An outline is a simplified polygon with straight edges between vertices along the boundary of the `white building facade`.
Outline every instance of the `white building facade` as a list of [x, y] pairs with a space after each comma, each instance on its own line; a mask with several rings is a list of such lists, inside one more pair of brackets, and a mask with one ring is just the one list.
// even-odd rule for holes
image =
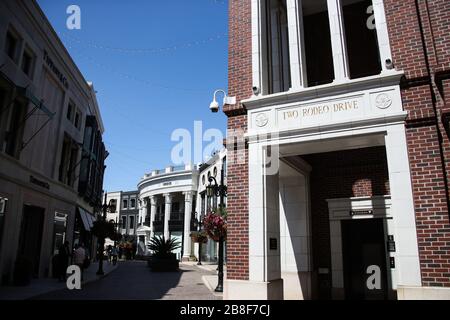
[[[147, 246], [152, 236], [163, 236], [167, 239], [172, 238], [177, 239], [182, 246], [175, 252], [180, 260], [199, 259], [199, 243], [193, 243], [190, 236], [191, 231], [198, 231], [199, 223], [207, 213], [216, 209], [219, 201], [219, 197], [206, 197], [206, 190], [209, 177], [214, 177], [219, 184], [222, 167], [226, 169], [226, 149], [214, 154], [207, 162], [198, 166], [189, 165], [178, 167], [168, 167], [163, 170], [154, 170], [150, 174], [146, 174], [138, 184], [139, 196], [138, 204], [139, 206], [138, 225], [136, 233], [138, 241], [138, 254], [149, 254]], [[216, 262], [218, 250], [216, 242], [210, 240], [202, 246], [201, 251], [202, 261]]]
[[10, 283], [14, 277], [15, 264], [26, 264], [32, 267], [34, 277], [44, 277], [52, 275], [52, 259], [64, 241], [69, 241], [70, 245], [83, 242], [91, 257], [96, 244], [89, 231], [95, 219], [95, 208], [101, 200], [104, 166], [104, 160], [107, 154], [101, 139], [104, 129], [93, 85], [87, 82], [73, 61], [47, 19], [35, 1], [7, 1], [0, 2], [0, 210], [0, 273], [2, 283]]

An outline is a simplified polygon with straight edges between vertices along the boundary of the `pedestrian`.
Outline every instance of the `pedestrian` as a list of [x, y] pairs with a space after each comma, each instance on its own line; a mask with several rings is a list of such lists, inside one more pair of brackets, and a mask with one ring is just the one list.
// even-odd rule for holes
[[60, 281], [64, 281], [66, 280], [66, 276], [67, 268], [69, 264], [70, 255], [70, 251], [69, 242], [65, 240], [65, 243], [61, 245], [58, 251], [58, 257], [57, 255], [58, 265], [58, 280]]
[[118, 252], [117, 248], [116, 247], [115, 245], [111, 250], [111, 252], [113, 264], [115, 266], [117, 262]]
[[112, 259], [112, 246], [110, 245], [108, 245], [107, 249], [108, 261], [111, 265]]
[[81, 280], [83, 280], [83, 273], [85, 264], [86, 256], [86, 252], [84, 248], [83, 249], [83, 244], [78, 245], [78, 243], [75, 247], [75, 249], [73, 259], [74, 264], [76, 265], [80, 268], [81, 272]]

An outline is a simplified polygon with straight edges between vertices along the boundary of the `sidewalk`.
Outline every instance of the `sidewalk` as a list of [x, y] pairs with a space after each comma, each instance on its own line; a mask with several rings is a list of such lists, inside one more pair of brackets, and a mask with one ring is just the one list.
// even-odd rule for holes
[[[215, 288], [217, 287], [218, 281], [218, 270], [217, 272], [218, 265], [216, 264], [202, 263], [202, 265], [197, 265], [197, 262], [194, 262], [191, 261], [187, 262], [182, 262], [182, 264], [184, 264], [197, 267], [198, 268], [215, 274], [208, 275], [204, 275], [202, 276], [202, 280], [207, 288], [208, 288], [213, 295], [217, 297], [223, 297], [223, 293], [215, 292]], [[224, 274], [224, 282], [226, 279], [226, 266], [225, 264], [223, 268]]]
[[[66, 282], [60, 282], [56, 279], [50, 278], [44, 278], [32, 280], [30, 285], [21, 287], [22, 286], [0, 286], [0, 300], [24, 300], [50, 292], [60, 290], [66, 288]], [[84, 271], [84, 279], [82, 282], [82, 286], [88, 283], [98, 280], [107, 275], [111, 272], [117, 269], [118, 265], [114, 266], [106, 261], [104, 261], [103, 266], [104, 276], [97, 276], [96, 273], [98, 269], [98, 262], [91, 263], [90, 267]]]

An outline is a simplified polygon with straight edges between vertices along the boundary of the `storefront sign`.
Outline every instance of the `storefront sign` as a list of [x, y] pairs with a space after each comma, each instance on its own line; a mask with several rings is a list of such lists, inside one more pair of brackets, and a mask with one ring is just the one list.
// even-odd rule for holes
[[350, 213], [351, 216], [366, 215], [373, 215], [373, 211], [371, 210], [351, 210]]
[[60, 71], [56, 66], [53, 61], [49, 56], [47, 52], [47, 51], [44, 50], [44, 60], [51, 71], [56, 75], [59, 80], [64, 86], [67, 90], [69, 87], [68, 81], [67, 79]]
[[336, 121], [354, 118], [361, 117], [363, 113], [362, 99], [358, 97], [350, 99], [338, 101], [329, 101], [325, 102], [280, 109], [278, 111], [278, 121], [280, 128], [287, 127], [293, 127], [301, 125], [314, 125], [326, 122]]
[[50, 187], [49, 183], [36, 179], [34, 176], [30, 176], [30, 182], [41, 187], [49, 190], [50, 188]]

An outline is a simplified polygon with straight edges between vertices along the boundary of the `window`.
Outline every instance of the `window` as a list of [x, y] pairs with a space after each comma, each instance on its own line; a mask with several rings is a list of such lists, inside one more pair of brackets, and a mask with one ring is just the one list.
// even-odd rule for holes
[[8, 31], [6, 36], [5, 51], [8, 56], [14, 61], [16, 61], [17, 51], [19, 50], [17, 50], [19, 42], [19, 38], [11, 31]]
[[172, 205], [172, 212], [177, 213], [181, 212], [180, 211], [180, 203], [178, 202], [174, 202]]
[[202, 193], [201, 196], [201, 214], [204, 215], [205, 213], [205, 201], [206, 201], [205, 197], [205, 193]]
[[330, 83], [334, 81], [334, 71], [329, 20], [327, 5], [327, 0], [316, 0], [312, 1], [302, 1], [304, 36], [304, 43], [306, 64], [307, 82], [307, 87]]
[[79, 131], [81, 127], [81, 113], [77, 108], [77, 111], [75, 113], [74, 121], [74, 125]]
[[350, 76], [351, 79], [359, 78], [379, 74], [382, 72], [376, 29], [373, 23], [370, 21], [373, 14], [372, 0], [342, 0], [342, 7], [345, 31], [345, 35]]
[[113, 212], [117, 212], [117, 200], [115, 199], [111, 199], [110, 201], [111, 211]]
[[59, 172], [59, 180], [63, 183], [72, 187], [74, 186], [75, 176], [75, 170], [77, 166], [78, 153], [79, 149], [78, 145], [69, 135], [65, 134], [63, 142]]
[[53, 242], [53, 253], [56, 254], [58, 253], [59, 249], [64, 243], [66, 239], [67, 214], [66, 214], [55, 212], [54, 221]]
[[22, 63], [21, 67], [23, 72], [30, 78], [32, 78], [33, 74], [34, 64], [34, 55], [30, 49], [29, 48], [25, 48], [22, 58]]
[[136, 207], [136, 199], [132, 198], [131, 200], [130, 198], [130, 208], [133, 209]]
[[128, 200], [127, 199], [123, 199], [123, 204], [122, 208], [124, 209], [128, 209]]
[[130, 230], [135, 228], [134, 225], [134, 218], [135, 218], [134, 216], [130, 216], [129, 219], [129, 228]]
[[127, 217], [126, 216], [122, 216], [122, 229], [126, 229]]
[[268, 94], [286, 91], [290, 88], [291, 84], [290, 73], [289, 45], [288, 36], [288, 28], [287, 17], [286, 0], [267, 0], [265, 13], [266, 29], [265, 45], [267, 49], [266, 58], [267, 56], [267, 66]]
[[75, 112], [75, 107], [73, 103], [74, 102], [69, 102], [68, 107], [66, 118], [67, 118], [71, 123]]
[[22, 140], [25, 123], [26, 107], [26, 103], [16, 100], [14, 103], [8, 131], [5, 134], [5, 152], [11, 156], [19, 159], [20, 152], [22, 147]]

